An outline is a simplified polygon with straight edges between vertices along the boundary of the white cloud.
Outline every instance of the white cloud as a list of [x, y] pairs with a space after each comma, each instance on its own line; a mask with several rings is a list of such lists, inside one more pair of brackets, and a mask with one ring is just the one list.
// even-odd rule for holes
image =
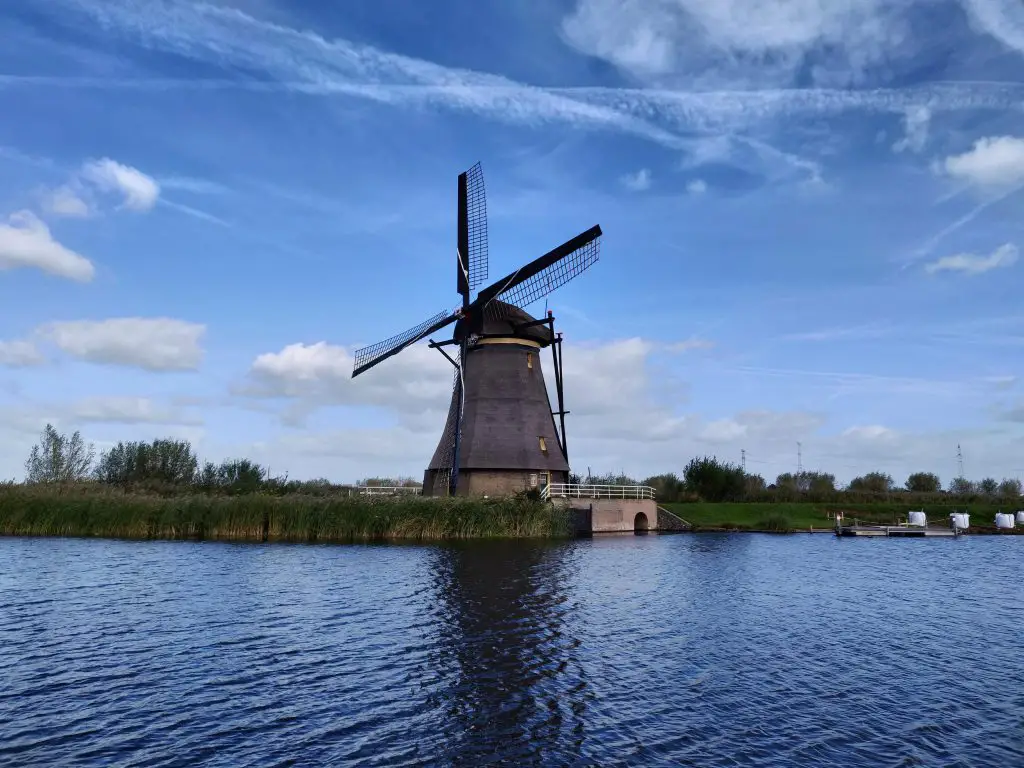
[[746, 427], [732, 419], [723, 419], [710, 422], [703, 427], [698, 434], [700, 438], [712, 443], [726, 443], [731, 442], [746, 436], [747, 432]]
[[999, 247], [987, 256], [965, 253], [943, 257], [926, 265], [924, 270], [930, 274], [944, 271], [959, 272], [969, 275], [979, 275], [998, 268], [1007, 268], [1018, 262], [1019, 252], [1015, 245], [1008, 243]]
[[296, 399], [299, 404], [293, 414], [301, 416], [321, 405], [354, 404], [386, 407], [402, 414], [408, 423], [432, 409], [447, 409], [453, 383], [453, 368], [441, 354], [423, 344], [415, 345], [357, 377], [352, 379], [353, 357], [350, 349], [321, 341], [313, 344], [294, 343], [277, 352], [261, 354], [252, 363], [247, 384], [239, 389], [240, 393], [261, 397], [284, 397]]
[[94, 267], [88, 259], [62, 245], [53, 238], [47, 226], [32, 212], [25, 210], [9, 215], [7, 223], [0, 223], [0, 270], [22, 267], [34, 267], [50, 274], [80, 282], [90, 282], [94, 275]]
[[927, 143], [931, 118], [931, 110], [926, 106], [917, 106], [907, 111], [904, 117], [904, 124], [905, 136], [893, 145], [893, 150], [897, 152], [910, 151], [917, 153], [922, 151]]
[[45, 358], [32, 342], [23, 340], [7, 341], [0, 341], [0, 365], [15, 367], [21, 367], [39, 365], [45, 362]]
[[203, 359], [200, 340], [205, 332], [204, 325], [168, 318], [127, 317], [95, 321], [87, 320], [49, 323], [36, 331], [39, 336], [52, 342], [65, 353], [91, 362], [132, 366], [154, 371], [195, 370]]
[[56, 189], [48, 195], [45, 201], [46, 209], [54, 215], [76, 218], [87, 218], [93, 213], [89, 204], [72, 184], [67, 184]]
[[155, 205], [160, 193], [160, 187], [154, 179], [135, 168], [117, 162], [109, 158], [105, 158], [87, 163], [81, 169], [82, 179], [90, 182], [103, 191], [120, 193], [123, 197], [123, 206], [134, 211], [147, 211]]
[[776, 0], [772, 2], [741, 0], [578, 0], [574, 12], [563, 21], [562, 32], [567, 42], [584, 53], [606, 60], [637, 78], [661, 80], [672, 74], [764, 83], [790, 82], [812, 52], [820, 52], [815, 65], [806, 69], [817, 80], [858, 81], [863, 70], [893, 54], [906, 35], [903, 12], [910, 4], [877, 0]]
[[879, 425], [869, 425], [865, 426], [854, 426], [847, 429], [842, 433], [843, 437], [852, 438], [865, 441], [894, 440], [899, 436], [899, 433], [889, 428]]
[[981, 188], [996, 189], [1007, 189], [1024, 183], [1024, 139], [1010, 136], [982, 138], [976, 141], [971, 150], [960, 155], [948, 157], [941, 166], [945, 172], [952, 177]]
[[708, 189], [707, 183], [701, 179], [696, 179], [691, 181], [687, 185], [687, 192], [692, 195], [702, 195], [706, 193]]
[[651, 185], [651, 174], [648, 169], [644, 168], [634, 173], [623, 176], [621, 180], [624, 186], [631, 191], [643, 191], [649, 189]]
[[143, 397], [108, 396], [87, 398], [72, 403], [64, 409], [69, 419], [78, 422], [94, 422], [132, 424], [147, 423], [156, 424], [201, 425], [203, 420], [176, 408], [171, 408], [157, 403], [151, 399]]
[[1017, 0], [962, 0], [973, 22], [984, 31], [1000, 41], [1010, 48], [1019, 52], [1024, 52], [1024, 6]]

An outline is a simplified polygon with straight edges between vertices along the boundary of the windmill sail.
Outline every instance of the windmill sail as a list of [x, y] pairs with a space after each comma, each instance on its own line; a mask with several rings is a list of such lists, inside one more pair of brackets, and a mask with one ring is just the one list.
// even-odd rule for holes
[[357, 350], [354, 355], [354, 367], [352, 378], [374, 366], [383, 360], [399, 352], [406, 347], [455, 321], [462, 314], [460, 309], [452, 312], [441, 312], [408, 330], [377, 343]]
[[481, 164], [477, 163], [467, 171], [459, 175], [458, 180], [457, 259], [457, 290], [463, 296], [464, 306], [468, 304], [469, 292], [478, 287], [487, 279], [489, 270], [488, 229], [485, 187]]
[[599, 226], [595, 226], [491, 285], [479, 293], [476, 303], [484, 305], [489, 313], [493, 311], [492, 301], [496, 300], [523, 308], [567, 283], [583, 272], [599, 259], [599, 239], [602, 233]]

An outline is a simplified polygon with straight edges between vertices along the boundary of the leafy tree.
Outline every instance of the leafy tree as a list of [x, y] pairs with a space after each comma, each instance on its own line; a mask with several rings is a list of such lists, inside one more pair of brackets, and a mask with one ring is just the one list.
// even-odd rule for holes
[[909, 492], [924, 493], [937, 493], [941, 491], [941, 484], [940, 479], [936, 474], [925, 472], [917, 472], [910, 475], [905, 483], [905, 487]]
[[970, 481], [963, 477], [957, 477], [950, 482], [949, 491], [952, 494], [960, 496], [967, 496], [973, 494], [976, 490], [975, 485]]
[[357, 482], [357, 485], [369, 487], [421, 487], [422, 483], [410, 477], [399, 476], [394, 478], [390, 477], [371, 477]]
[[799, 483], [795, 474], [787, 472], [778, 475], [775, 482], [776, 488], [795, 492], [799, 490]]
[[49, 422], [44, 429], [39, 443], [32, 447], [25, 465], [27, 483], [47, 483], [80, 481], [88, 476], [95, 454], [94, 445], [85, 443], [78, 430], [69, 437], [58, 432]]
[[209, 490], [215, 488], [218, 484], [218, 470], [216, 465], [210, 461], [206, 461], [197, 475], [197, 484], [203, 488]]
[[821, 494], [834, 493], [836, 489], [835, 478], [834, 474], [816, 471], [811, 472], [803, 472], [800, 476], [798, 485], [801, 491], [808, 492], [815, 494]]
[[251, 460], [243, 458], [225, 460], [216, 468], [216, 484], [234, 493], [247, 493], [259, 490], [267, 476], [266, 469]]
[[198, 469], [198, 461], [189, 442], [167, 439], [159, 439], [149, 443], [136, 441], [121, 442], [102, 454], [95, 471], [96, 478], [104, 483], [120, 485], [147, 482], [159, 482], [175, 485], [187, 485], [195, 482]]
[[849, 485], [849, 489], [853, 491], [881, 494], [891, 492], [895, 487], [894, 482], [891, 476], [882, 472], [872, 472], [865, 475], [853, 479]]
[[998, 493], [999, 486], [998, 482], [993, 478], [985, 478], [979, 482], [978, 487], [979, 492], [987, 496], [994, 496]]
[[602, 475], [591, 475], [586, 478], [585, 484], [601, 485], [632, 486], [639, 485], [637, 480], [621, 472], [617, 473], [610, 472]]
[[762, 476], [754, 474], [747, 474], [744, 479], [745, 495], [751, 496], [762, 493], [766, 490], [766, 481]]
[[661, 501], [676, 501], [680, 499], [685, 491], [685, 484], [674, 472], [645, 478], [640, 484], [645, 486], [649, 486], [655, 489], [656, 498]]
[[705, 457], [699, 459], [695, 458], [690, 461], [684, 470], [684, 485], [686, 490], [699, 496], [706, 501], [715, 502], [742, 500], [746, 487], [746, 477], [741, 467], [729, 463], [721, 462], [716, 458]]
[[1022, 488], [1022, 483], [1020, 479], [1012, 478], [1006, 478], [999, 485], [998, 492], [1001, 497], [1010, 499], [1019, 498], [1024, 492]]

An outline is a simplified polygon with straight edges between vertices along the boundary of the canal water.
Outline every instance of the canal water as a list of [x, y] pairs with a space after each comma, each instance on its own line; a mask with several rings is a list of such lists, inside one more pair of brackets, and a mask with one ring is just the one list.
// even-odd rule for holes
[[476, 543], [454, 546], [311, 546], [0, 538], [0, 766], [532, 765], [867, 766], [1024, 766], [1024, 538], [966, 536], [958, 540], [838, 540], [829, 535], [734, 535], [623, 536], [561, 543]]

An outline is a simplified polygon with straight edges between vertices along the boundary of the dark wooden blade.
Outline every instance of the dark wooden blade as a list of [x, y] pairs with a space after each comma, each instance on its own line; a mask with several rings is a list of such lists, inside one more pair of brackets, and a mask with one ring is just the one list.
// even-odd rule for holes
[[457, 277], [457, 290], [463, 296], [464, 306], [468, 305], [469, 292], [478, 287], [487, 279], [489, 270], [488, 228], [484, 179], [481, 164], [477, 163], [458, 177]]
[[441, 312], [416, 326], [401, 333], [377, 343], [356, 351], [354, 355], [354, 369], [352, 374], [353, 378], [389, 357], [394, 355], [423, 338], [457, 320], [461, 313], [461, 309], [453, 312]]
[[468, 188], [467, 173], [463, 172], [458, 178], [457, 219], [457, 292], [461, 294], [463, 307], [467, 306], [469, 302], [469, 259]]
[[591, 266], [599, 257], [599, 239], [602, 233], [600, 226], [596, 225], [479, 292], [477, 299], [473, 303], [473, 311], [477, 311], [496, 299], [522, 308], [553, 291], [568, 282]]

